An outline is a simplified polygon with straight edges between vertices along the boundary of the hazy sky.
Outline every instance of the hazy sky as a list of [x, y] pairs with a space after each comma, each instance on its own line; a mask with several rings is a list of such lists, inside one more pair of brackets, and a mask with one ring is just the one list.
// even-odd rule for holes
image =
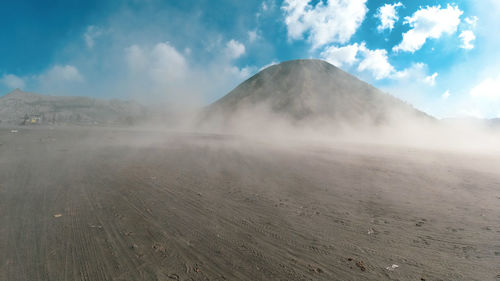
[[17, 0], [0, 3], [0, 96], [15, 88], [48, 94], [83, 95], [98, 97], [134, 98], [144, 101], [200, 102], [207, 103], [220, 97], [265, 66], [281, 61], [300, 58], [322, 58], [429, 113], [438, 117], [457, 116], [500, 117], [500, 5], [499, 0], [420, 1], [336, 0], [235, 1], [223, 0], [180, 1], [137, 0], [133, 1]]

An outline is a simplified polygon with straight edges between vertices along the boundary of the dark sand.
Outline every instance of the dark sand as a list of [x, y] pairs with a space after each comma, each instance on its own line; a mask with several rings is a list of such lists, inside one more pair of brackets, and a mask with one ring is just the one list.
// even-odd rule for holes
[[[94, 129], [56, 129], [38, 128], [11, 133], [5, 129], [0, 129], [0, 280], [368, 280], [500, 280], [500, 157], [366, 145], [285, 143], [282, 147], [261, 141], [214, 135], [153, 133], [145, 131]], [[391, 271], [385, 268], [394, 264], [400, 266]]]

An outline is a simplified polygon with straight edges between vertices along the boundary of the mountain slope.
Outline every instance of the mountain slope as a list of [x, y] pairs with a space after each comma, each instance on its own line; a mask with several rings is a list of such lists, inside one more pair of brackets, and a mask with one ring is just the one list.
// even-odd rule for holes
[[132, 101], [110, 100], [102, 100], [85, 97], [57, 96], [49, 96], [26, 92], [16, 89], [0, 98], [0, 119], [3, 123], [18, 124], [22, 122], [25, 115], [40, 115], [45, 123], [71, 123], [94, 124], [127, 123], [129, 124], [144, 117], [146, 110], [142, 105]]
[[428, 118], [430, 117], [398, 99], [385, 93], [328, 63], [320, 60], [292, 60], [268, 67], [247, 80], [223, 97], [208, 107], [206, 113], [208, 117], [217, 116], [227, 120], [232, 118], [242, 110], [266, 107], [273, 113], [287, 118], [295, 122], [321, 118], [330, 120], [354, 122], [358, 120], [368, 120], [376, 124], [386, 121], [389, 117], [389, 113], [395, 112]]

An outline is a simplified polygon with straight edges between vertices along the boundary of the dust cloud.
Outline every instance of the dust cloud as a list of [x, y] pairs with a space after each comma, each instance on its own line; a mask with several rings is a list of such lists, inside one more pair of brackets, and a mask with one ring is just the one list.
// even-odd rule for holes
[[0, 128], [0, 255], [0, 280], [334, 280], [495, 280], [498, 276], [500, 213], [498, 129], [485, 123], [438, 120], [322, 62], [300, 62], [269, 67], [257, 76], [249, 79], [220, 101], [202, 108], [191, 105], [149, 109], [149, 119], [127, 126], [85, 126], [75, 124], [7, 127]]

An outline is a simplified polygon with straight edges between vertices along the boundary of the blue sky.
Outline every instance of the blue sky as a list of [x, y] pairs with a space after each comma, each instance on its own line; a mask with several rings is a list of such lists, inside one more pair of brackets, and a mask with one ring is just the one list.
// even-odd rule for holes
[[79, 95], [108, 98], [132, 98], [145, 102], [212, 102], [265, 66], [281, 61], [300, 58], [318, 58], [323, 59], [437, 117], [468, 116], [493, 118], [500, 117], [500, 68], [497, 62], [500, 58], [500, 2], [496, 0], [420, 1], [338, 0], [283, 0], [236, 1], [222, 0], [180, 1], [139, 0], [122, 1], [65, 0], [53, 1], [3, 1], [0, 5], [0, 96], [18, 87], [28, 91], [57, 95]]

